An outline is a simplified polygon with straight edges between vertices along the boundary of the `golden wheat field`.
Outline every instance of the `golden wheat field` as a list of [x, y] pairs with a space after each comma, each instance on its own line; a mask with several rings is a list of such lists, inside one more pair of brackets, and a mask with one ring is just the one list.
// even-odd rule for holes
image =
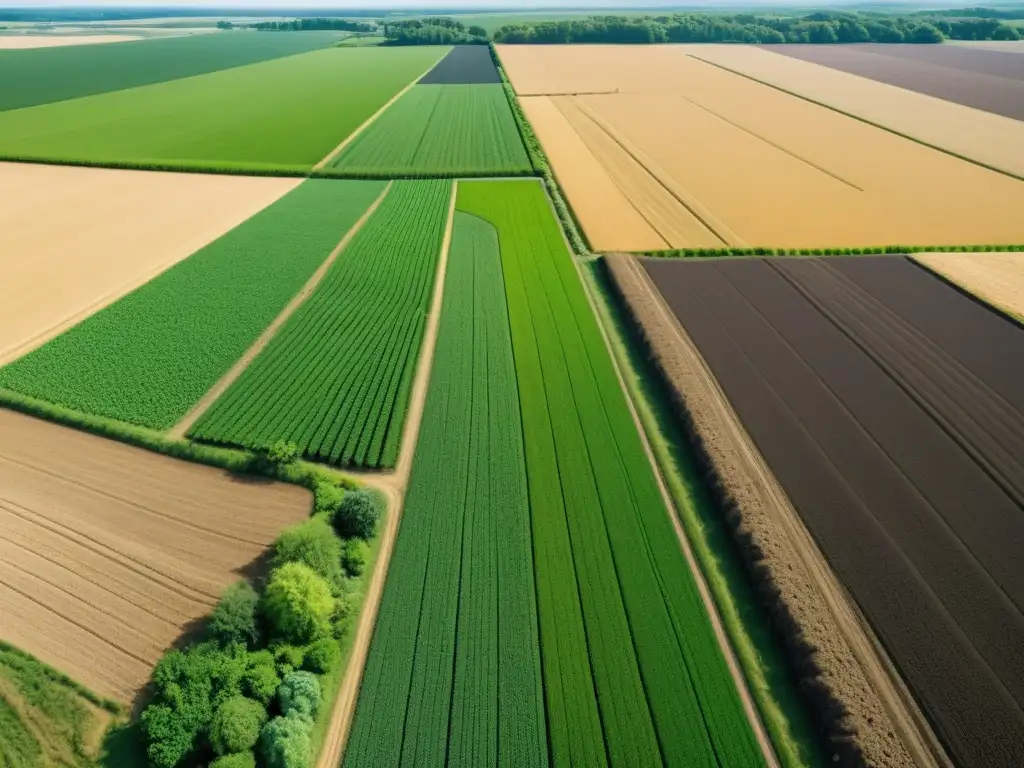
[[691, 45], [632, 48], [605, 46], [518, 46], [499, 49], [507, 71], [594, 250], [648, 250], [655, 241], [658, 248], [735, 247], [811, 248], [899, 245], [1017, 243], [1024, 239], [1024, 183], [693, 57]]

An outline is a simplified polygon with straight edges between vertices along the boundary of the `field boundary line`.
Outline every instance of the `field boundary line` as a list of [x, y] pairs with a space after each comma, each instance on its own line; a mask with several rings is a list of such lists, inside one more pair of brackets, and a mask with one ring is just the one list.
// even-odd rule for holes
[[349, 661], [335, 700], [325, 740], [315, 764], [316, 768], [337, 768], [341, 763], [349, 737], [388, 570], [398, 531], [401, 514], [425, 407], [440, 322], [447, 265], [452, 238], [458, 183], [453, 181], [444, 236], [442, 243], [431, 304], [411, 392], [398, 461], [392, 473], [351, 473], [367, 485], [383, 492], [392, 503], [372, 579], [365, 596]]
[[784, 93], [879, 129], [961, 160], [1020, 181], [1024, 181], [1024, 177], [1013, 172], [958, 153], [954, 151], [886, 126], [863, 117], [763, 80], [748, 74], [732, 69], [721, 64], [704, 59], [694, 54], [685, 54], [692, 58], [730, 73]]
[[611, 124], [583, 102], [573, 98], [573, 103], [582, 114], [589, 119], [628, 154], [660, 185], [724, 244], [731, 247], [747, 247], [746, 242], [729, 227], [688, 193], [667, 173], [638, 147], [617, 132]]
[[[946, 255], [941, 252], [927, 252], [916, 254], [908, 254], [904, 256], [917, 267], [926, 271], [965, 297], [991, 311], [995, 312], [1014, 325], [1024, 330], [1024, 315], [1020, 315], [990, 299], [980, 292], [975, 292], [921, 259], [930, 255]], [[973, 254], [969, 253], [962, 253], [962, 258], [971, 258]]]
[[319, 171], [340, 155], [354, 140], [364, 132], [385, 112], [396, 102], [409, 91], [450, 53], [452, 46], [447, 46], [447, 50], [424, 71], [410, 82], [351, 133], [325, 157], [312, 167], [312, 173]]
[[393, 182], [389, 182], [381, 193], [349, 230], [299, 291], [236, 362], [167, 434], [171, 440], [184, 439], [188, 431], [219, 397], [225, 393], [251, 363], [266, 347], [279, 330], [293, 314], [313, 293], [336, 260], [375, 212], [392, 188]]
[[735, 687], [742, 703], [743, 709], [768, 768], [781, 768], [761, 716], [748, 687], [746, 677], [741, 668], [714, 601], [681, 523], [680, 516], [669, 491], [622, 372], [609, 336], [609, 332], [601, 318], [593, 288], [582, 272], [579, 261], [572, 259], [578, 278], [582, 284], [591, 310], [599, 328], [606, 352], [610, 359], [620, 388], [641, 441], [647, 461], [654, 475], [666, 512], [672, 525], [707, 614], [721, 652], [727, 664]]

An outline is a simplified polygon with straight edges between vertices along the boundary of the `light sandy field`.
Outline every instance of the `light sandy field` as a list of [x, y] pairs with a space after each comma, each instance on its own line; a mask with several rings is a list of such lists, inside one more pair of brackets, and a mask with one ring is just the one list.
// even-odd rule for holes
[[[577, 139], [603, 167], [607, 180], [595, 183], [593, 166], [576, 182], [565, 158], [585, 155], [550, 115], [550, 107], [529, 106], [540, 97], [522, 99], [528, 112], [549, 114], [534, 126], [595, 249], [611, 250], [600, 231], [612, 231], [621, 218], [623, 233], [635, 230], [635, 208], [647, 224], [629, 250], [645, 250], [652, 230], [672, 247], [734, 246], [795, 248], [935, 244], [1024, 243], [1024, 183], [686, 55], [692, 47], [508, 46], [500, 51], [513, 82], [527, 93], [576, 94], [546, 97], [573, 128]], [[589, 200], [611, 184], [620, 192], [599, 203]], [[628, 238], [624, 233], [615, 240], [616, 249]]]
[[912, 258], [990, 304], [1019, 319], [1024, 321], [1024, 253], [962, 253], [949, 253], [919, 254]]
[[687, 53], [773, 85], [977, 162], [1024, 177], [1024, 122], [872, 80], [749, 46], [683, 46]]
[[0, 637], [63, 671], [101, 695], [130, 703], [146, 682], [153, 665], [193, 622], [208, 613], [225, 587], [248, 573], [283, 527], [305, 519], [312, 505], [309, 492], [295, 486], [238, 480], [218, 470], [182, 462], [0, 409]]
[[140, 37], [129, 35], [20, 35], [0, 35], [0, 50], [27, 49], [115, 43], [141, 39]]
[[147, 172], [0, 163], [0, 340], [0, 365], [20, 356], [198, 250], [293, 189], [302, 180], [269, 178]]

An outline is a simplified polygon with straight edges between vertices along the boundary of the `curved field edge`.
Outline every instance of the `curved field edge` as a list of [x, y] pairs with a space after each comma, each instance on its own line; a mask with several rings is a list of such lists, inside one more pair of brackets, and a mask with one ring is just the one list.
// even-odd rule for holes
[[277, 316], [384, 188], [383, 182], [307, 181], [235, 228], [141, 286], [21, 358], [0, 369], [0, 385], [27, 395], [110, 418], [160, 429], [172, 427], [189, 411]]
[[607, 333], [612, 349], [679, 516], [708, 585], [752, 695], [781, 765], [787, 768], [808, 768], [826, 763], [820, 740], [771, 628], [770, 621], [750, 587], [729, 534], [719, 516], [685, 436], [671, 413], [667, 398], [626, 321], [599, 259], [580, 264], [584, 279], [588, 281], [597, 316]]
[[104, 737], [124, 718], [125, 710], [120, 704], [101, 697], [61, 672], [14, 646], [0, 639], [0, 726], [4, 742], [0, 754], [13, 766], [72, 762], [77, 765], [92, 766], [104, 750]]
[[[521, 395], [535, 545], [535, 561], [560, 572], [538, 571], [538, 599], [553, 760], [578, 760], [577, 751], [591, 763], [635, 759], [644, 748], [646, 763], [701, 762], [753, 765], [765, 760], [687, 563], [633, 417], [623, 399], [625, 395], [542, 185], [512, 182], [460, 184], [459, 209], [489, 220], [499, 231]], [[568, 639], [567, 631], [578, 635], [594, 670], [558, 668], [579, 666], [578, 652], [556, 652]], [[581, 705], [589, 701], [598, 752], [582, 732]], [[679, 682], [688, 681], [690, 696], [679, 696]], [[570, 621], [575, 611], [577, 627], [554, 625]]]
[[427, 764], [443, 764], [447, 748], [451, 764], [483, 764], [509, 761], [541, 766], [547, 751], [529, 533], [529, 519], [516, 386], [496, 235], [490, 224], [459, 211], [453, 230], [437, 344], [407, 501], [343, 764], [393, 764], [401, 752]]

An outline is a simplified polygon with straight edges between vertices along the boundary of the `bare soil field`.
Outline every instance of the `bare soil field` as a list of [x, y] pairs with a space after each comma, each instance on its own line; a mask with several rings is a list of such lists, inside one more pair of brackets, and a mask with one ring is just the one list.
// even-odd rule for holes
[[1024, 53], [1024, 41], [1019, 40], [1015, 41], [946, 41], [946, 46], [972, 48], [1014, 53]]
[[7, 35], [0, 34], [0, 50], [15, 50], [83, 45], [106, 44], [142, 39], [138, 36], [132, 35], [99, 34], [95, 35], [31, 35], [27, 34]]
[[874, 124], [979, 163], [1024, 177], [1024, 123], [891, 85], [750, 46], [712, 46], [685, 46], [694, 56], [862, 119]]
[[[547, 96], [522, 99], [529, 112], [534, 98], [550, 99], [609, 177], [602, 185], [577, 183], [557, 155], [573, 142], [554, 120], [542, 120], [535, 128], [575, 209], [588, 236], [596, 218], [636, 220], [620, 201], [624, 197], [658, 236], [672, 247], [833, 247], [1024, 242], [1024, 221], [1013, 212], [1024, 209], [1024, 183], [725, 70], [686, 54], [697, 47], [659, 46], [626, 49], [602, 46], [536, 46], [511, 46], [500, 49], [511, 78], [526, 93], [548, 92]], [[598, 191], [610, 184], [621, 192], [605, 212], [586, 202], [587, 188]], [[650, 232], [646, 232], [628, 250], [642, 250]], [[579, 147], [567, 151], [571, 157], [584, 154]]]
[[264, 551], [283, 528], [307, 517], [311, 504], [310, 492], [293, 486], [237, 480], [218, 470], [182, 462], [0, 409], [0, 637], [71, 676], [99, 694], [130, 704], [138, 695], [160, 655], [207, 614], [227, 585], [258, 570]]
[[1024, 119], [1024, 59], [999, 51], [930, 45], [863, 44], [859, 45], [777, 45], [763, 46], [766, 50], [932, 96], [956, 103], [1019, 120]]
[[1024, 764], [1024, 514], [1024, 345], [1024, 331], [902, 257], [824, 259], [721, 260], [713, 262], [644, 261], [644, 266], [691, 338], [828, 561], [865, 616], [956, 764], [1009, 767]]
[[1024, 254], [1016, 253], [935, 253], [916, 255], [914, 260], [961, 287], [968, 292], [1024, 322]]
[[197, 251], [294, 188], [302, 179], [287, 179], [93, 169], [10, 163], [0, 163], [0, 269], [5, 277], [0, 285], [0, 366], [29, 351]]

